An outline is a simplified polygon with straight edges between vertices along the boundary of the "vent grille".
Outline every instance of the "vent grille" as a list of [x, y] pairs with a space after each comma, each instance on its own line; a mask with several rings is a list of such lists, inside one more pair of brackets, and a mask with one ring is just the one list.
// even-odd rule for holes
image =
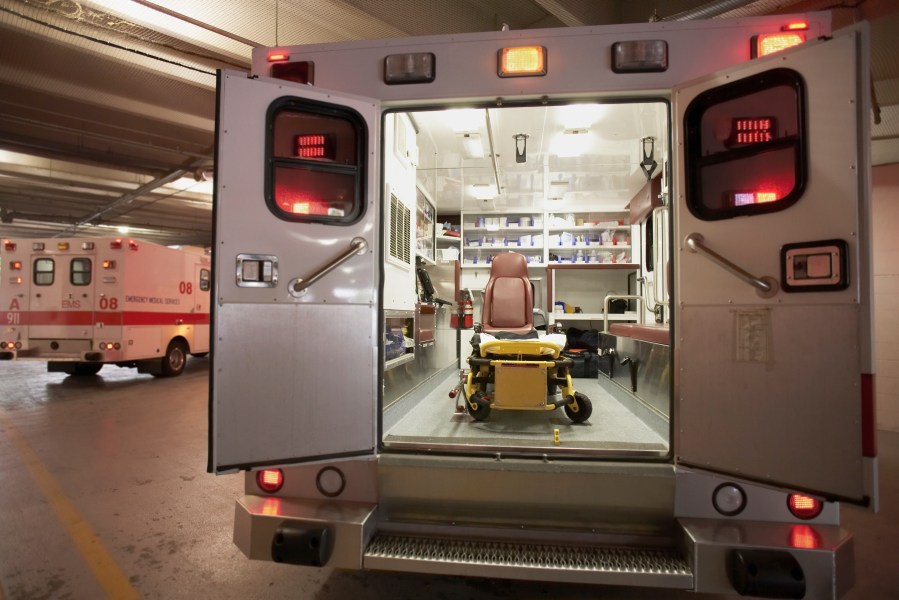
[[390, 256], [407, 265], [411, 265], [411, 211], [397, 197], [392, 195], [391, 197], [390, 218], [390, 245], [389, 250]]

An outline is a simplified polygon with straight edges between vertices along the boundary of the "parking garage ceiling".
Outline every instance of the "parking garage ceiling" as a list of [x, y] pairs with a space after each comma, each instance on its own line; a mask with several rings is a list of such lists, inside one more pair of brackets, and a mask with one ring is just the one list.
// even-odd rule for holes
[[717, 18], [832, 9], [834, 29], [865, 18], [873, 24], [872, 72], [875, 103], [871, 118], [871, 147], [874, 164], [899, 163], [899, 2], [892, 0], [726, 0], [718, 2], [679, 0], [203, 0], [0, 0], [0, 236], [15, 237], [110, 235], [127, 225], [130, 235], [165, 244], [211, 244], [211, 221], [216, 69], [225, 68], [249, 69], [252, 47], [497, 30], [504, 26], [521, 29], [638, 22], [657, 19]]

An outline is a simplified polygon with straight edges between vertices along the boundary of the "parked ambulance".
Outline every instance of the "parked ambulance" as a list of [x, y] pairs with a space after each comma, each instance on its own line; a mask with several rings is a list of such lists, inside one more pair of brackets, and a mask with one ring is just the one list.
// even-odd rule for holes
[[209, 350], [209, 297], [211, 282], [211, 257], [200, 247], [171, 248], [144, 241], [117, 237], [87, 238], [3, 239], [0, 251], [2, 274], [0, 301], [4, 316], [0, 336], [0, 360], [37, 360], [47, 362], [48, 371], [80, 375], [95, 375], [107, 364], [136, 368], [141, 372], [167, 377], [179, 375], [184, 369], [189, 355], [205, 355]]
[[[867, 25], [832, 33], [828, 12], [728, 20], [511, 31], [256, 49], [251, 74], [224, 70], [218, 80], [214, 290], [209, 472], [245, 474], [244, 495], [237, 500], [233, 540], [249, 558], [297, 565], [664, 588], [782, 598], [838, 598], [853, 586], [853, 536], [840, 526], [841, 504], [877, 509], [877, 468], [873, 396], [870, 190], [867, 148], [870, 92]], [[523, 295], [517, 305], [549, 359], [510, 349], [500, 360], [484, 356], [486, 321], [477, 336], [466, 325], [495, 318], [496, 278], [512, 276]], [[573, 375], [577, 349], [600, 368]], [[499, 400], [506, 379], [514, 397]], [[516, 395], [537, 398], [525, 407]]]

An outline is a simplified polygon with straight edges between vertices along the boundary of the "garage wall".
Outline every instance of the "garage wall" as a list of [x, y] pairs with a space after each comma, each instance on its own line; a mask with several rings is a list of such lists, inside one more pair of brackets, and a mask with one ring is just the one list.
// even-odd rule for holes
[[873, 202], [875, 329], [875, 377], [878, 428], [899, 432], [899, 234], [899, 164], [891, 164], [873, 168]]

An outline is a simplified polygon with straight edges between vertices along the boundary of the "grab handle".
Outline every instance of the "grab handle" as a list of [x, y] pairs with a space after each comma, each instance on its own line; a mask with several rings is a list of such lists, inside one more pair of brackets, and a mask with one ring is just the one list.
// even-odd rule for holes
[[698, 233], [691, 233], [685, 239], [685, 244], [690, 252], [701, 254], [716, 264], [755, 288], [761, 297], [770, 297], [777, 293], [778, 289], [777, 281], [770, 277], [757, 277], [737, 265], [708, 247], [704, 243], [704, 237]]
[[291, 282], [291, 288], [293, 293], [299, 295], [303, 294], [309, 287], [326, 275], [343, 264], [355, 255], [360, 255], [364, 253], [367, 247], [367, 243], [363, 238], [357, 237], [351, 241], [350, 248], [306, 278], [297, 278]]

